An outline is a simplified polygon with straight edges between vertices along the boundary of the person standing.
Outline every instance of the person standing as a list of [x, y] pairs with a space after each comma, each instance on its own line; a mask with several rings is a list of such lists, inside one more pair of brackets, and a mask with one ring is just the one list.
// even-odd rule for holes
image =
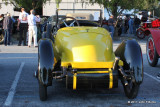
[[133, 21], [131, 17], [129, 17], [129, 22], [128, 20], [129, 28], [129, 34], [133, 34]]
[[114, 32], [114, 28], [115, 22], [113, 18], [114, 18], [113, 15], [111, 15], [108, 21], [109, 29], [110, 34], [111, 33], [112, 40], [113, 38]]
[[19, 20], [18, 24], [17, 29], [18, 30], [20, 31], [19, 40], [18, 46], [21, 46], [22, 40], [23, 38], [23, 45], [26, 46], [26, 37], [28, 29], [28, 13], [26, 13], [24, 7], [23, 9], [22, 7], [21, 12], [19, 16]]
[[136, 32], [137, 28], [138, 29], [141, 22], [141, 20], [136, 16], [135, 15], [134, 23], [135, 27], [134, 31]]
[[136, 30], [138, 29], [140, 24], [141, 24], [141, 20], [136, 16], [135, 17], [134, 22]]
[[37, 29], [36, 22], [40, 22], [40, 18], [39, 15], [36, 15], [35, 17], [35, 10], [30, 10], [30, 15], [28, 17], [29, 33], [28, 47], [29, 46], [30, 47], [32, 43], [32, 35], [34, 39], [34, 47], [37, 47], [38, 46], [37, 41]]
[[6, 17], [4, 18], [3, 23], [3, 28], [5, 33], [4, 44], [5, 46], [10, 45], [10, 36], [12, 27], [12, 23], [13, 23], [9, 13], [8, 13]]
[[129, 25], [128, 20], [129, 22], [129, 19], [126, 15], [125, 20], [125, 34], [128, 33]]

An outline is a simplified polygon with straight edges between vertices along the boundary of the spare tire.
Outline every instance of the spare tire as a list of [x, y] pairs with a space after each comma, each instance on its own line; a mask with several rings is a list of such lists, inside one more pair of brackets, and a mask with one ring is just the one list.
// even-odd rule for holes
[[2, 34], [0, 34], [0, 44], [3, 44], [4, 40], [4, 35]]

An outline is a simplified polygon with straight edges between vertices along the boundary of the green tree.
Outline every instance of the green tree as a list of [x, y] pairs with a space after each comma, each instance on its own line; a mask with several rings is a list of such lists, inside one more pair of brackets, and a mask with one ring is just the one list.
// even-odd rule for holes
[[103, 5], [107, 10], [109, 14], [110, 16], [111, 14], [115, 16], [115, 18], [119, 15], [125, 10], [138, 9], [143, 9], [144, 1], [146, 0], [89, 0], [87, 1], [93, 4], [96, 3]]
[[1, 1], [5, 2], [6, 6], [7, 5], [10, 3], [14, 5], [15, 9], [16, 10], [20, 10], [18, 9], [22, 7], [25, 8], [28, 13], [30, 11], [28, 10], [35, 9], [37, 13], [38, 14], [42, 14], [43, 3], [47, 3], [46, 2], [51, 0], [3, 0]]
[[[141, 10], [152, 10], [156, 8], [157, 8], [159, 0], [75, 0], [77, 1], [81, 1], [83, 3], [90, 3], [92, 4], [97, 3], [104, 6], [107, 10], [110, 16], [111, 14], [115, 16], [115, 18], [119, 15], [125, 10], [131, 10], [133, 9], [138, 10], [136, 9]], [[56, 0], [57, 4], [58, 4], [63, 0]]]

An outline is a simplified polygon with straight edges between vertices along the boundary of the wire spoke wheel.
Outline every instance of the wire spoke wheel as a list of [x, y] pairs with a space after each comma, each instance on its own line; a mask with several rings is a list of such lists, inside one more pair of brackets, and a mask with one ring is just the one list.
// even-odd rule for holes
[[143, 39], [145, 37], [144, 32], [142, 29], [138, 29], [137, 32], [137, 36], [139, 39]]
[[158, 55], [156, 51], [155, 44], [154, 46], [154, 41], [152, 35], [150, 35], [147, 41], [146, 48], [147, 59], [150, 65], [154, 67], [155, 66], [157, 65], [158, 61]]
[[4, 40], [4, 38], [3, 34], [0, 34], [0, 44], [2, 44]]

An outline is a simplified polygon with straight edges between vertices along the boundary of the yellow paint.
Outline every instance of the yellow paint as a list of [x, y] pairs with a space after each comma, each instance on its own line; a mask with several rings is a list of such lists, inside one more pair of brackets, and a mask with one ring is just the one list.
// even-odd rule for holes
[[[102, 73], [109, 73], [109, 89], [113, 88], [113, 73], [112, 69], [109, 69], [109, 71], [77, 71], [77, 73], [74, 73], [73, 76], [73, 90], [76, 90], [77, 84], [77, 74], [89, 74], [93, 73], [91, 74]], [[106, 83], [106, 85], [107, 85], [107, 84]]]
[[77, 74], [89, 74], [92, 73], [90, 74], [101, 73], [109, 73], [109, 71], [78, 71]]
[[114, 62], [61, 62], [61, 66], [64, 67], [72, 66], [72, 68], [78, 68], [76, 69], [80, 68], [82, 69], [89, 68], [113, 68], [113, 66]]
[[73, 78], [73, 90], [76, 90], [77, 82], [77, 73], [74, 73]]
[[[59, 29], [56, 36], [55, 41], [55, 53], [56, 59], [61, 59], [62, 62], [71, 62], [69, 63], [76, 62], [111, 62], [113, 63], [115, 59], [115, 55], [113, 51], [112, 39], [108, 31], [100, 27], [64, 27], [66, 28]], [[110, 68], [112, 68], [111, 65]], [[57, 58], [58, 57], [60, 58]]]
[[119, 61], [118, 65], [121, 66], [125, 65], [124, 64], [122, 60], [119, 60]]
[[109, 89], [113, 88], [113, 72], [110, 68], [109, 71]]
[[56, 58], [54, 56], [54, 63], [53, 65], [54, 67], [57, 62]]
[[[73, 75], [73, 89], [74, 91], [77, 87], [77, 74], [80, 73], [109, 73], [109, 88], [113, 88], [113, 75], [112, 70], [115, 60], [115, 55], [113, 51], [113, 46], [112, 39], [109, 32], [103, 28], [99, 27], [84, 27], [80, 26], [82, 27], [66, 27], [59, 29], [55, 37], [54, 48], [54, 54], [57, 60], [61, 60], [61, 66], [64, 67], [72, 66], [73, 69], [78, 69], [97, 68], [109, 68], [109, 71], [79, 71]], [[120, 60], [119, 62], [119, 66], [121, 66], [123, 65], [123, 61]]]
[[[91, 62], [95, 62], [97, 58], [95, 46], [91, 45], [87, 45], [85, 46], [86, 45], [79, 47], [73, 47], [72, 50], [73, 54], [74, 52], [73, 56], [73, 60], [76, 62], [81, 62], [85, 61], [86, 62], [90, 61]], [[92, 54], [93, 55], [90, 54], [91, 52]], [[80, 56], [79, 54], [80, 52]]]

